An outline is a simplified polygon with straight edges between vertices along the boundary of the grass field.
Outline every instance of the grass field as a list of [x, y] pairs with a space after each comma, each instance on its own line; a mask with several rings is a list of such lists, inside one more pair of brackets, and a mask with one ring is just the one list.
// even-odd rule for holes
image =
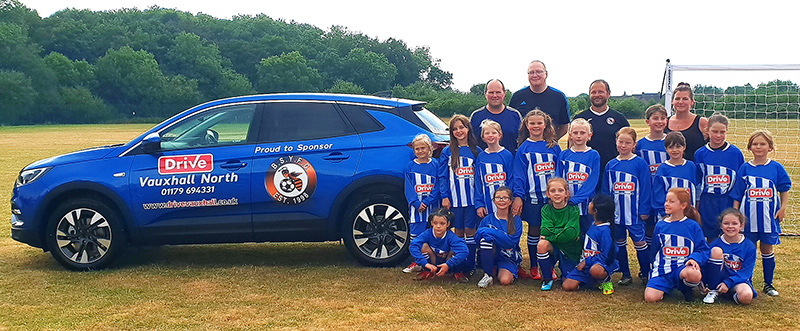
[[[340, 243], [253, 244], [155, 247], [130, 249], [111, 269], [85, 273], [65, 271], [46, 253], [10, 239], [10, 225], [5, 223], [0, 232], [0, 330], [342, 330], [346, 329], [405, 330], [428, 329], [447, 330], [519, 329], [552, 330], [562, 329], [635, 330], [749, 329], [800, 330], [800, 238], [782, 238], [783, 242], [776, 250], [778, 267], [775, 284], [782, 295], [774, 299], [761, 293], [753, 306], [740, 307], [729, 302], [713, 305], [686, 303], [676, 294], [657, 304], [644, 304], [643, 287], [638, 281], [627, 287], [617, 287], [614, 295], [604, 296], [596, 290], [567, 293], [560, 290], [541, 292], [539, 282], [523, 280], [507, 287], [497, 285], [483, 290], [476, 288], [476, 278], [468, 284], [458, 284], [450, 278], [416, 282], [397, 268], [364, 268], [353, 261]], [[82, 148], [126, 141], [146, 129], [148, 125], [83, 125], [73, 126], [0, 127], [0, 182], [6, 188], [0, 191], [0, 201], [8, 203], [15, 177], [21, 168], [32, 161]], [[757, 290], [763, 286], [760, 261], [755, 276]], [[10, 220], [10, 212], [7, 206], [2, 218]], [[644, 128], [643, 123], [633, 123], [636, 128]]]

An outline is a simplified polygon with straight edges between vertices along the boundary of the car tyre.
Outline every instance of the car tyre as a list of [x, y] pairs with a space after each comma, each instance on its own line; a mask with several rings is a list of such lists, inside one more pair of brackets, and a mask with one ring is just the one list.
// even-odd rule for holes
[[347, 213], [343, 222], [341, 234], [345, 245], [351, 255], [359, 262], [365, 265], [379, 267], [394, 266], [405, 260], [409, 254], [408, 247], [410, 243], [409, 234], [410, 235], [406, 204], [403, 200], [387, 194], [374, 194], [356, 202]]
[[127, 235], [117, 212], [103, 203], [90, 198], [77, 198], [68, 200], [59, 206], [51, 216], [46, 228], [46, 243], [53, 257], [62, 265], [71, 270], [80, 271], [95, 270], [104, 268], [127, 246]]

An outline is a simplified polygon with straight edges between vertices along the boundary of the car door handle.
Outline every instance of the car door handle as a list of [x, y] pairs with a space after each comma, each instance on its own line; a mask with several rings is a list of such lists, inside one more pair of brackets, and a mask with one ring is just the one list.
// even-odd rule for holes
[[344, 153], [338, 152], [333, 152], [328, 155], [323, 157], [324, 160], [326, 160], [334, 162], [340, 162], [349, 158], [351, 156], [347, 155], [342, 154]]
[[246, 166], [246, 163], [236, 160], [232, 160], [220, 165], [221, 168], [229, 170], [237, 170], [242, 168]]

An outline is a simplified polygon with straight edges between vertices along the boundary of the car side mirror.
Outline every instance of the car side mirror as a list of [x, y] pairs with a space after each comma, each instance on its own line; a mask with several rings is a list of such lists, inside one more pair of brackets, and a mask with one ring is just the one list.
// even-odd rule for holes
[[141, 145], [142, 152], [148, 154], [156, 152], [160, 150], [161, 146], [160, 137], [158, 133], [154, 132], [154, 133], [149, 134], [142, 140]]

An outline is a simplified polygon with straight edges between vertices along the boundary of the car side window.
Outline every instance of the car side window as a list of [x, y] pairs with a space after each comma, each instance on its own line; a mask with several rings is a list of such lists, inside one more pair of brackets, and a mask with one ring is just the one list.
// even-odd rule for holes
[[193, 115], [170, 127], [160, 133], [161, 145], [161, 150], [171, 150], [200, 147], [210, 147], [220, 145], [232, 145], [246, 143], [248, 134], [255, 112], [256, 104], [226, 106], [209, 110]]
[[355, 128], [358, 133], [364, 133], [383, 130], [384, 126], [367, 112], [363, 106], [349, 105], [340, 105], [341, 108], [350, 122]]
[[319, 103], [294, 102], [290, 103], [267, 103], [258, 142], [277, 142], [320, 139], [354, 134], [355, 130], [344, 119], [333, 103]]

